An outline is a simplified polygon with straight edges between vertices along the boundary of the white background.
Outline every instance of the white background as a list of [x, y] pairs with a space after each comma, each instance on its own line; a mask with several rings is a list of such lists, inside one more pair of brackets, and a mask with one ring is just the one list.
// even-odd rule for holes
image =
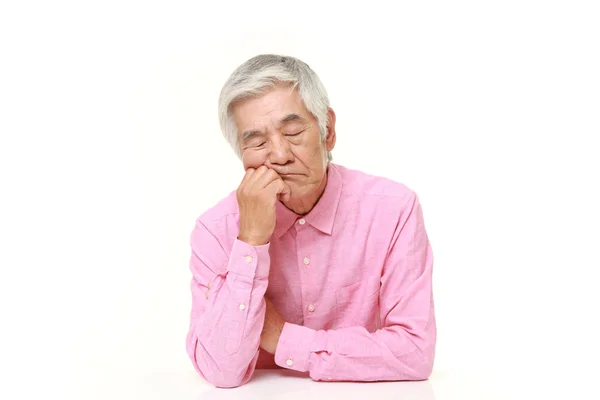
[[439, 337], [435, 371], [491, 369], [514, 377], [547, 370], [562, 378], [593, 376], [598, 370], [599, 243], [600, 15], [595, 1], [526, 1], [370, 2], [280, 1], [163, 2], [121, 1], [87, 2], [5, 2], [0, 7], [0, 218], [0, 281], [2, 390], [65, 397], [99, 389], [110, 375], [126, 383], [128, 374], [196, 376], [184, 350], [190, 306], [189, 237], [195, 218], [237, 187], [244, 170], [219, 131], [216, 102], [222, 84], [237, 65], [259, 53], [271, 52], [296, 56], [310, 64], [325, 84], [338, 120], [334, 162], [401, 181], [419, 193], [435, 255], [434, 285]]

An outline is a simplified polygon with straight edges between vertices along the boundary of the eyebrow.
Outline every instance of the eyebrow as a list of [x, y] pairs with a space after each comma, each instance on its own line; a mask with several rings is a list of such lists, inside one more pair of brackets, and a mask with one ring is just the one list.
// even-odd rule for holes
[[285, 116], [280, 122], [280, 124], [284, 124], [288, 122], [296, 120], [303, 121], [304, 121], [304, 118], [303, 118], [297, 114], [292, 113]]
[[[303, 122], [305, 119], [299, 115], [294, 113], [292, 113], [285, 116], [285, 117], [281, 119], [279, 124], [282, 125], [287, 123], [291, 121], [298, 121]], [[242, 133], [242, 141], [245, 141], [252, 137], [263, 133], [259, 130], [247, 130]]]
[[254, 136], [262, 133], [261, 131], [257, 130], [250, 130], [248, 131], [244, 131], [242, 135], [242, 140], [244, 141]]

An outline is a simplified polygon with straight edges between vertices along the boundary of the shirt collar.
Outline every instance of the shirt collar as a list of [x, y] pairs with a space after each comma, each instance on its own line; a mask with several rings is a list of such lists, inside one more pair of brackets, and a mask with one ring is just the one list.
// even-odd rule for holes
[[[317, 203], [309, 213], [304, 218], [307, 223], [324, 233], [331, 235], [342, 190], [342, 181], [341, 176], [335, 164], [330, 163], [328, 167], [327, 176], [327, 183], [323, 194]], [[300, 216], [287, 208], [281, 202], [277, 202], [276, 207], [276, 225], [273, 236], [278, 238], [289, 229]]]

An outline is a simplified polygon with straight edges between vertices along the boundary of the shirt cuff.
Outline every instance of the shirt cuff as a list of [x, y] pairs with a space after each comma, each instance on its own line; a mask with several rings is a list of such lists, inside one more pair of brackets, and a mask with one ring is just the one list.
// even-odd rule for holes
[[280, 336], [274, 357], [275, 363], [281, 367], [298, 371], [303, 372], [309, 371], [309, 359], [312, 352], [326, 350], [326, 331], [317, 331], [310, 328], [286, 322]]
[[264, 278], [268, 278], [270, 269], [270, 256], [269, 251], [270, 243], [259, 246], [253, 246], [238, 239], [236, 239], [234, 243], [230, 254], [228, 266], [228, 271], [243, 276], [250, 278], [259, 277]]

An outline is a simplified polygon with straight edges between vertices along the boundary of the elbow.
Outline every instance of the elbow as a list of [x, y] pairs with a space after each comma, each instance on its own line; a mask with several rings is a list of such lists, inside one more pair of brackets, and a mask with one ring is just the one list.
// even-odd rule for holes
[[409, 353], [396, 355], [396, 362], [394, 370], [395, 380], [408, 381], [420, 381], [427, 380], [431, 375], [433, 371], [435, 352], [435, 343], [419, 347], [415, 346]]
[[241, 386], [246, 383], [250, 379], [244, 374], [239, 374], [233, 371], [228, 371], [220, 369], [217, 367], [208, 368], [207, 366], [198, 365], [197, 363], [193, 363], [196, 369], [202, 378], [214, 386], [220, 388], [233, 388]]
[[433, 369], [435, 351], [433, 347], [425, 351], [420, 351], [416, 353], [418, 358], [413, 359], [413, 366], [412, 370], [413, 372], [410, 380], [418, 381], [427, 380], [431, 376]]
[[233, 388], [241, 386], [247, 381], [241, 378], [231, 377], [219, 375], [220, 376], [211, 376], [210, 379], [207, 376], [207, 381], [216, 387], [221, 388]]
[[433, 361], [430, 363], [425, 364], [421, 366], [420, 366], [416, 372], [414, 381], [418, 381], [426, 380], [431, 376], [433, 369]]
[[198, 363], [194, 362], [194, 366], [202, 378], [216, 387], [221, 388], [233, 388], [241, 386], [249, 380], [248, 374], [242, 373], [237, 373], [234, 371], [228, 370], [224, 370], [216, 366], [199, 365]]
[[241, 386], [249, 381], [250, 375], [247, 368], [243, 371], [236, 371], [228, 367], [222, 363], [217, 362], [213, 357], [210, 357], [208, 352], [200, 352], [196, 347], [200, 345], [197, 340], [188, 340], [187, 347], [188, 354], [194, 367], [200, 376], [209, 383], [219, 388], [232, 388]]
[[407, 361], [410, 363], [411, 376], [410, 380], [419, 381], [427, 380], [431, 375], [433, 371], [436, 348], [436, 332], [435, 324], [433, 324], [431, 334], [421, 336], [421, 340], [415, 342], [415, 350]]

